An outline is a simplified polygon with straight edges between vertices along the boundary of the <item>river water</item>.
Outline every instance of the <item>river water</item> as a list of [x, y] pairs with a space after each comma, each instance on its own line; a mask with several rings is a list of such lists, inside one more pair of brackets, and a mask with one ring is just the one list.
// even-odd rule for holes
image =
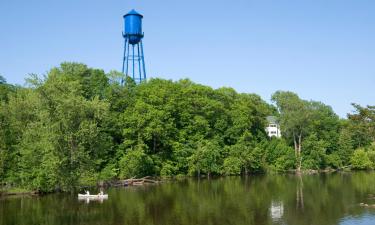
[[194, 179], [165, 183], [160, 185], [150, 186], [119, 188], [111, 188], [105, 191], [109, 194], [109, 199], [102, 202], [87, 201], [78, 201], [76, 194], [55, 194], [39, 197], [33, 197], [27, 196], [21, 197], [0, 199], [0, 225], [61, 225], [65, 224], [84, 225], [155, 225], [223, 225], [230, 224], [263, 225], [274, 224], [297, 225], [375, 225], [375, 207], [361, 207], [359, 203], [375, 204], [375, 173], [358, 172], [356, 173], [341, 173], [297, 176], [293, 175], [262, 175], [243, 177], [230, 177], [207, 179]]

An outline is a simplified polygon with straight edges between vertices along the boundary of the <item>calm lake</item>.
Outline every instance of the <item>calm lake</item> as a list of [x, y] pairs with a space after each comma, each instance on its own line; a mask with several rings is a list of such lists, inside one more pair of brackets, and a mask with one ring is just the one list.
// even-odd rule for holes
[[13, 225], [17, 224], [34, 225], [60, 225], [64, 224], [85, 225], [134, 225], [139, 224], [146, 225], [150, 224], [167, 225], [214, 225], [235, 224], [258, 225], [274, 224], [297, 225], [332, 225], [340, 224], [345, 225], [352, 224], [371, 225], [375, 224], [375, 208], [360, 207], [359, 203], [375, 204], [375, 173], [357, 172], [359, 173], [342, 173], [315, 175], [307, 175], [300, 177], [292, 175], [264, 175], [244, 177], [231, 177], [212, 179], [193, 179], [162, 184], [154, 186], [119, 188], [112, 188], [106, 191], [109, 195], [109, 199], [102, 202], [79, 202], [75, 194], [53, 194], [41, 197], [23, 197], [0, 199], [0, 225]]

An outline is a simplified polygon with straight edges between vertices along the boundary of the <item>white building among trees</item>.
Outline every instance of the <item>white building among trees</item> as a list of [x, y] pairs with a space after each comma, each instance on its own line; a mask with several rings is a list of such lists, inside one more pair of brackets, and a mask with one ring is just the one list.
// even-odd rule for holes
[[268, 116], [267, 118], [268, 124], [266, 128], [266, 131], [269, 137], [275, 137], [280, 138], [281, 136], [280, 126], [278, 121], [276, 117], [274, 116]]

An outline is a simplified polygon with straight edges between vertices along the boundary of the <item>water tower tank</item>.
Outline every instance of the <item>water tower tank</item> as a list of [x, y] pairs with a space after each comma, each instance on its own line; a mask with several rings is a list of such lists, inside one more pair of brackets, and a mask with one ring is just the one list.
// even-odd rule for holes
[[123, 16], [125, 21], [125, 27], [124, 38], [126, 35], [129, 39], [129, 43], [133, 45], [139, 43], [142, 38], [143, 38], [142, 27], [142, 20], [143, 16], [134, 10], [134, 9], [130, 11], [130, 12]]

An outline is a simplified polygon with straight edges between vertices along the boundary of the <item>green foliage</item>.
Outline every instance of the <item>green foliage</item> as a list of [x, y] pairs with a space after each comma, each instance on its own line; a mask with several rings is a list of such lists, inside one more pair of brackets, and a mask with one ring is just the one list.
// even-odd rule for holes
[[[374, 140], [374, 107], [354, 105], [357, 111], [349, 116], [348, 120], [340, 120], [330, 107], [319, 102], [302, 100], [295, 93], [278, 91], [271, 97], [277, 107], [268, 104], [255, 94], [237, 93], [233, 88], [222, 88], [216, 89], [195, 83], [186, 79], [175, 82], [161, 79], [151, 79], [136, 85], [133, 80], [116, 71], [112, 71], [107, 74], [102, 70], [90, 68], [83, 64], [75, 63], [62, 63], [60, 67], [52, 68], [44, 78], [31, 73], [26, 87], [18, 87], [8, 84], [0, 76], [0, 180], [15, 186], [47, 192], [57, 189], [70, 190], [80, 185], [93, 185], [99, 181], [150, 175], [172, 176], [181, 175], [234, 175], [265, 172], [269, 170], [284, 171], [301, 168], [310, 169], [339, 168], [351, 163], [359, 168], [363, 168], [358, 157], [367, 158], [373, 165], [375, 161], [375, 152], [370, 145]], [[265, 131], [267, 115], [279, 116], [283, 138], [268, 138]], [[365, 157], [359, 153], [353, 154], [354, 148], [365, 147]], [[372, 167], [366, 162], [364, 168]]]
[[143, 177], [141, 176], [152, 175], [153, 173], [153, 162], [150, 156], [148, 156], [145, 152], [145, 148], [147, 147], [143, 144], [138, 144], [135, 149], [129, 149], [124, 156], [120, 159], [119, 164], [120, 174], [120, 178]]
[[106, 181], [114, 179], [117, 177], [118, 177], [119, 170], [116, 165], [117, 164], [112, 163], [108, 163], [102, 170], [99, 175], [99, 179], [103, 181]]
[[15, 92], [16, 91], [16, 87], [12, 85], [6, 83], [4, 79], [4, 81], [2, 84], [1, 80], [1, 76], [0, 78], [0, 103], [2, 102], [6, 103], [9, 99], [9, 95]]
[[340, 134], [339, 135], [338, 145], [338, 149], [337, 151], [343, 164], [347, 165], [350, 163], [350, 159], [354, 151], [353, 144], [353, 140], [351, 134], [351, 133], [347, 127], [346, 123], [341, 130]]
[[0, 76], [0, 85], [3, 84], [7, 83], [6, 82], [6, 79], [1, 75]]
[[296, 158], [293, 152], [289, 151], [287, 154], [283, 155], [280, 156], [275, 162], [274, 167], [276, 171], [286, 171], [294, 169], [296, 164]]
[[[375, 143], [374, 141], [371, 145], [365, 148], [362, 149], [365, 151], [368, 158], [371, 162], [372, 166], [373, 169], [375, 166]], [[361, 149], [360, 147], [359, 151]]]
[[295, 168], [296, 164], [296, 159], [294, 151], [294, 149], [288, 145], [285, 139], [271, 138], [271, 140], [263, 143], [266, 153], [266, 160], [267, 164], [271, 166], [271, 169], [273, 169], [277, 171], [285, 171], [290, 170]]
[[[9, 124], [8, 129], [16, 138], [10, 141], [8, 151], [13, 163], [18, 166], [9, 166], [7, 179], [11, 182], [19, 183], [23, 186], [47, 192], [59, 188], [65, 190], [73, 188], [79, 184], [81, 180], [94, 180], [96, 171], [101, 169], [108, 158], [107, 152], [112, 148], [111, 137], [102, 131], [101, 125], [109, 112], [108, 103], [94, 96], [89, 98], [85, 95], [85, 82], [81, 75], [87, 80], [98, 76], [98, 71], [90, 70], [80, 64], [62, 64], [61, 68], [53, 68], [44, 81], [34, 75], [27, 80], [31, 88], [18, 90], [15, 94], [10, 96], [6, 109], [9, 113], [7, 119]], [[90, 80], [90, 90], [95, 86]]]
[[22, 185], [34, 190], [36, 189], [44, 192], [48, 192], [56, 188], [61, 178], [59, 176], [59, 167], [60, 161], [59, 157], [54, 149], [55, 140], [56, 136], [51, 132], [48, 127], [44, 127], [41, 123], [37, 122], [29, 125], [28, 129], [24, 132], [22, 141], [19, 143], [18, 147], [20, 155], [20, 161], [18, 170], [20, 175], [19, 178]]
[[[280, 113], [280, 117], [282, 133], [289, 143], [293, 143], [296, 157], [297, 157], [297, 170], [300, 170], [301, 167], [305, 169], [319, 169], [323, 168], [327, 165], [325, 161], [326, 155], [337, 152], [340, 147], [338, 144], [340, 137], [340, 121], [338, 117], [333, 111], [331, 107], [320, 102], [301, 100], [296, 93], [279, 91], [272, 96], [272, 100], [275, 102]], [[346, 154], [342, 156], [344, 159], [348, 156]], [[343, 149], [343, 151], [347, 151], [347, 149]]]
[[164, 177], [168, 177], [172, 176], [177, 175], [178, 169], [174, 164], [176, 164], [171, 161], [168, 161], [163, 163], [162, 168], [160, 172], [160, 175]]
[[11, 136], [13, 135], [10, 123], [9, 117], [10, 117], [8, 108], [9, 98], [12, 95], [17, 91], [16, 87], [6, 83], [6, 79], [0, 76], [0, 180], [4, 180], [6, 176], [7, 171], [12, 162], [13, 156], [13, 152], [10, 152], [10, 149], [12, 149], [12, 142], [17, 137]]
[[307, 102], [299, 98], [297, 94], [290, 92], [276, 91], [272, 96], [272, 101], [276, 103], [280, 113], [280, 121], [282, 129], [282, 132], [284, 136], [292, 139], [296, 138], [300, 135], [304, 136], [308, 132], [309, 126], [311, 119], [312, 113]]
[[220, 147], [216, 141], [210, 140], [203, 140], [198, 142], [197, 148], [193, 153], [189, 159], [190, 163], [190, 167], [189, 167], [191, 175], [192, 174], [197, 173], [199, 177], [202, 172], [208, 176], [209, 176], [214, 173], [218, 174], [219, 172], [220, 174], [221, 166], [221, 162], [222, 158], [220, 152]]
[[355, 113], [351, 114], [348, 114], [349, 122], [347, 128], [350, 131], [354, 149], [355, 148], [366, 147], [370, 145], [371, 143], [375, 141], [375, 106], [371, 106], [363, 107], [357, 104], [352, 104], [355, 109]]
[[306, 138], [303, 144], [303, 148], [304, 150], [302, 155], [303, 161], [302, 159], [302, 164], [304, 169], [317, 169], [324, 168], [325, 162], [326, 152], [328, 144], [323, 140], [319, 140], [316, 134], [311, 134], [310, 136]]
[[355, 150], [353, 155], [351, 158], [351, 162], [353, 169], [363, 170], [366, 169], [371, 169], [373, 166], [373, 161], [372, 163], [367, 153], [364, 149], [358, 149], [356, 150]]
[[238, 157], [232, 156], [228, 156], [230, 157], [225, 158], [223, 166], [224, 174], [229, 175], [240, 175], [243, 167], [243, 163], [241, 159]]
[[337, 153], [332, 153], [334, 154], [327, 155], [326, 158], [326, 165], [329, 167], [336, 169], [343, 167], [344, 163], [343, 165], [341, 158]]

